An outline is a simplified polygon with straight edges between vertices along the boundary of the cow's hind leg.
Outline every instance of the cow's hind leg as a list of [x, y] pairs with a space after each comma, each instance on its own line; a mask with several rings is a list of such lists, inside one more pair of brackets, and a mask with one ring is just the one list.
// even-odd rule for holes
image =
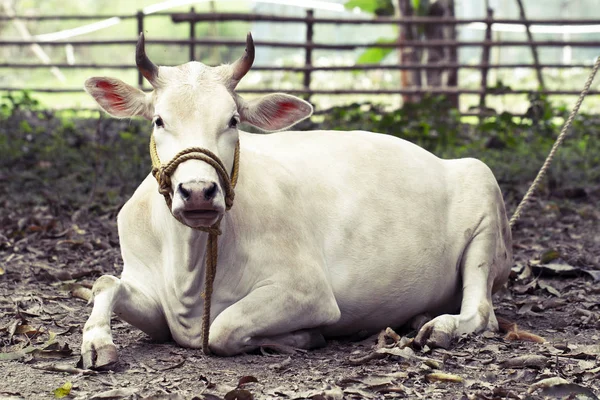
[[440, 347], [447, 348], [454, 339], [461, 335], [486, 330], [498, 330], [498, 323], [494, 313], [492, 301], [492, 290], [499, 271], [505, 267], [506, 260], [497, 258], [498, 250], [503, 248], [504, 244], [498, 242], [499, 238], [492, 229], [473, 238], [465, 251], [461, 262], [462, 298], [460, 314], [456, 315], [441, 315], [426, 323], [420, 330], [414, 341], [419, 346], [428, 345], [432, 347]]
[[116, 347], [113, 342], [111, 330], [111, 319], [113, 311], [123, 319], [145, 332], [158, 341], [169, 338], [168, 326], [161, 309], [156, 301], [152, 299], [130, 283], [109, 275], [104, 275], [97, 280], [92, 289], [93, 309], [83, 329], [81, 352], [83, 368], [107, 368], [117, 362], [118, 358]]

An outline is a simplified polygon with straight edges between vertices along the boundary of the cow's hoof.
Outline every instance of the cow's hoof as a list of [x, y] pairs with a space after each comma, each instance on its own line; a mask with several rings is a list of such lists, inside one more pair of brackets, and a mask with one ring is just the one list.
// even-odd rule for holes
[[91, 345], [89, 350], [83, 351], [81, 357], [81, 365], [84, 369], [105, 370], [111, 369], [118, 361], [118, 355], [116, 346], [113, 344], [106, 344], [99, 347]]
[[423, 325], [413, 342], [416, 347], [421, 348], [426, 345], [432, 348], [449, 348], [456, 335], [455, 336], [456, 328], [456, 319], [450, 315], [443, 315], [434, 319]]
[[413, 344], [418, 348], [422, 348], [426, 345], [431, 348], [442, 348], [446, 349], [450, 347], [453, 337], [447, 333], [436, 329], [432, 326], [424, 327], [420, 330], [418, 335], [414, 338]]

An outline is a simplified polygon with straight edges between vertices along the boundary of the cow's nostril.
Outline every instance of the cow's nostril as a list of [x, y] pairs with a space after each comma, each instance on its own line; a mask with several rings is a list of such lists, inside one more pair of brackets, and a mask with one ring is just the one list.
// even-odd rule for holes
[[210, 200], [214, 198], [217, 192], [217, 185], [214, 181], [211, 185], [207, 186], [204, 190], [204, 196], [206, 200]]
[[180, 183], [177, 188], [178, 192], [183, 199], [184, 200], [188, 200], [191, 195], [191, 190], [189, 190], [183, 187], [184, 186]]

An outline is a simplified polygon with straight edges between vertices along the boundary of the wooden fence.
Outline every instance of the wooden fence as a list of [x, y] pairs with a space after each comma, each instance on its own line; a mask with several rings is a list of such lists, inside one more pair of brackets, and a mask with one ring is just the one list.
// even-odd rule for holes
[[[557, 69], [586, 68], [592, 64], [509, 63], [495, 64], [489, 62], [490, 48], [501, 46], [527, 46], [534, 52], [540, 47], [580, 47], [597, 48], [600, 56], [600, 39], [588, 41], [554, 40], [493, 41], [491, 33], [493, 24], [520, 24], [529, 29], [529, 25], [598, 25], [598, 20], [571, 19], [533, 20], [511, 19], [495, 19], [490, 11], [487, 18], [469, 19], [421, 17], [361, 19], [316, 18], [310, 9], [304, 17], [295, 17], [257, 14], [223, 13], [195, 13], [193, 7], [189, 13], [156, 13], [151, 16], [169, 17], [174, 23], [189, 23], [189, 39], [181, 40], [148, 38], [146, 44], [189, 45], [189, 59], [194, 59], [197, 46], [245, 46], [245, 41], [220, 38], [196, 38], [196, 23], [236, 21], [304, 24], [306, 28], [305, 42], [295, 42], [255, 40], [256, 47], [296, 48], [305, 50], [304, 65], [294, 66], [273, 66], [255, 65], [252, 70], [265, 71], [285, 71], [303, 74], [303, 86], [286, 92], [305, 95], [388, 94], [415, 95], [431, 93], [455, 96], [462, 94], [473, 94], [481, 96], [480, 106], [485, 106], [486, 95], [495, 95], [542, 93], [552, 95], [578, 95], [579, 90], [552, 90], [542, 87], [538, 90], [488, 87], [487, 74], [490, 69], [532, 68], [537, 70], [539, 77], [542, 69], [553, 68]], [[417, 25], [463, 25], [473, 23], [486, 23], [486, 39], [476, 41], [442, 40], [399, 40], [393, 43], [353, 43], [335, 44], [314, 42], [314, 25], [319, 24], [344, 24], [377, 25], [382, 24], [402, 26]], [[316, 89], [311, 87], [311, 74], [315, 71], [357, 71], [380, 70], [415, 71], [446, 71], [458, 77], [458, 70], [471, 69], [482, 71], [480, 88], [466, 88], [459, 85], [451, 86], [400, 87], [395, 89]], [[466, 47], [479, 47], [483, 48], [481, 63], [469, 64], [454, 62], [430, 63], [406, 63], [390, 65], [370, 64], [346, 66], [313, 66], [313, 50], [349, 51], [359, 48], [392, 48], [396, 49], [439, 48], [457, 49]], [[145, 18], [149, 17], [140, 11], [135, 15], [118, 15], [119, 19], [137, 19], [137, 28], [128, 39], [88, 40], [72, 39], [57, 41], [17, 40], [0, 39], [0, 46], [63, 46], [68, 45], [79, 46], [125, 45], [133, 47], [136, 42], [138, 33], [144, 31]], [[136, 65], [107, 63], [30, 63], [0, 62], [0, 68], [89, 68], [134, 69]], [[81, 20], [114, 18], [106, 15], [46, 15], [42, 16], [0, 16], [0, 21], [19, 19], [36, 21], [47, 20]], [[32, 88], [0, 87], [4, 91], [27, 89], [36, 92], [81, 92], [81, 88], [36, 87]], [[238, 90], [247, 93], [267, 93], [279, 90], [277, 87]], [[144, 79], [139, 73], [138, 85], [144, 89]], [[590, 94], [599, 95], [600, 91], [592, 90]]]

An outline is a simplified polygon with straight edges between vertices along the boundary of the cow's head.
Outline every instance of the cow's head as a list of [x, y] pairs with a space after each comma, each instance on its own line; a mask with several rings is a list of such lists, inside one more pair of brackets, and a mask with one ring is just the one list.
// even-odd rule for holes
[[[277, 93], [246, 101], [234, 92], [235, 87], [251, 67], [254, 59], [254, 46], [252, 38], [248, 33], [245, 54], [233, 64], [210, 67], [198, 62], [191, 62], [175, 67], [156, 66], [146, 55], [142, 33], [136, 47], [136, 63], [140, 71], [155, 89], [150, 93], [146, 93], [117, 79], [104, 77], [89, 78], [85, 83], [85, 89], [98, 103], [101, 107], [114, 117], [124, 118], [140, 116], [152, 121], [154, 138], [158, 156], [163, 163], [173, 158], [178, 152], [191, 147], [200, 147], [215, 153], [231, 174], [235, 147], [239, 136], [238, 123], [246, 122], [265, 131], [275, 131], [287, 128], [312, 114], [311, 104], [293, 96]], [[171, 212], [189, 227], [210, 227], [225, 211], [225, 204], [223, 184], [214, 168], [205, 162], [193, 159], [180, 163], [171, 177]]]

